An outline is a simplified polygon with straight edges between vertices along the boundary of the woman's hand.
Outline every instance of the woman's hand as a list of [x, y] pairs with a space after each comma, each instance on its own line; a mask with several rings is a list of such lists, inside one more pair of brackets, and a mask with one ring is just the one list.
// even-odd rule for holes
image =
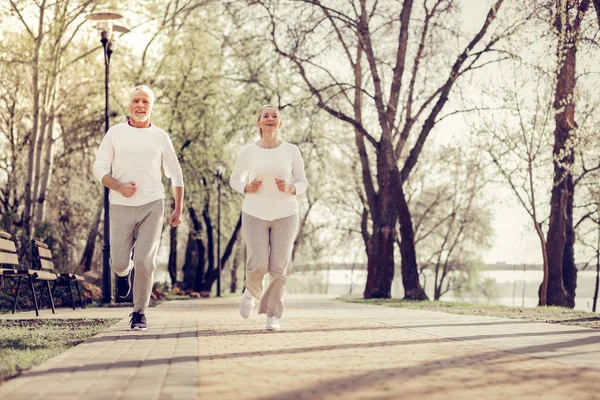
[[283, 180], [275, 178], [275, 181], [279, 191], [290, 194], [295, 195], [296, 191], [295, 186], [291, 184], [286, 184], [285, 180]]
[[262, 181], [257, 180], [253, 180], [253, 181], [245, 186], [244, 191], [246, 193], [255, 193], [261, 188], [262, 182]]

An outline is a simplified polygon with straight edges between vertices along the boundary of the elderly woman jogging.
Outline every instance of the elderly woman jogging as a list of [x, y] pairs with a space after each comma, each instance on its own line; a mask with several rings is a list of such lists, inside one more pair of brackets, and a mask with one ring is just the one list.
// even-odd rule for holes
[[[246, 242], [247, 254], [247, 278], [245, 283], [246, 289], [241, 299], [240, 313], [243, 318], [250, 318], [256, 299], [260, 301], [258, 314], [267, 314], [266, 330], [280, 330], [280, 319], [283, 313], [285, 287], [294, 243], [298, 230], [299, 222], [297, 196], [305, 192], [308, 186], [301, 155], [297, 146], [279, 139], [278, 135], [282, 124], [279, 111], [275, 106], [265, 105], [259, 110], [257, 120], [260, 140], [242, 148], [240, 152], [230, 179], [230, 186], [245, 196], [242, 208], [242, 231]], [[270, 278], [268, 287], [263, 291], [263, 278], [268, 272]]]

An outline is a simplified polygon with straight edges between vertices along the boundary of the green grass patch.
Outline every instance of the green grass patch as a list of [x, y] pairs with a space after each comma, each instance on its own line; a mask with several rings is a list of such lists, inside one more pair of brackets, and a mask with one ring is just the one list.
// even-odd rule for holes
[[356, 303], [377, 305], [434, 311], [456, 314], [485, 316], [518, 319], [540, 322], [563, 324], [564, 325], [572, 325], [600, 329], [600, 316], [596, 313], [579, 311], [561, 307], [513, 307], [497, 305], [487, 305], [457, 302], [435, 301], [412, 301], [397, 299], [372, 299], [368, 300], [352, 298], [341, 298], [342, 301]]
[[118, 322], [120, 319], [21, 319], [17, 320], [0, 320], [0, 381], [16, 376], [21, 372], [41, 363], [58, 354], [82, 342], [108, 327]]

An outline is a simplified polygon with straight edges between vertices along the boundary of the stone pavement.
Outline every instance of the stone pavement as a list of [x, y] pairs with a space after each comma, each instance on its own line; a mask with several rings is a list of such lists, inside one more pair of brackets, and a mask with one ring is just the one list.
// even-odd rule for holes
[[[331, 399], [570, 399], [600, 399], [600, 330], [487, 317], [465, 316], [423, 311], [343, 303], [323, 297], [289, 296], [280, 332], [264, 331], [265, 318], [255, 314], [247, 321], [237, 315], [238, 298], [204, 299], [167, 302], [147, 312], [151, 330], [144, 332], [128, 331], [128, 317], [96, 336], [18, 377], [0, 385], [0, 399]], [[60, 309], [55, 317], [127, 316], [129, 309], [102, 309], [70, 310]], [[50, 316], [45, 309], [42, 317]]]

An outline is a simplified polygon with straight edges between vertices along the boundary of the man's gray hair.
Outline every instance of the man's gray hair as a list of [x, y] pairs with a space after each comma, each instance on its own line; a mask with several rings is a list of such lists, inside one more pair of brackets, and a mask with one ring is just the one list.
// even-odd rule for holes
[[152, 103], [153, 104], [154, 104], [155, 96], [153, 91], [148, 86], [144, 85], [139, 85], [135, 87], [134, 87], [130, 93], [129, 100], [130, 101], [132, 100], [136, 92], [141, 91], [145, 93], [149, 96]]

